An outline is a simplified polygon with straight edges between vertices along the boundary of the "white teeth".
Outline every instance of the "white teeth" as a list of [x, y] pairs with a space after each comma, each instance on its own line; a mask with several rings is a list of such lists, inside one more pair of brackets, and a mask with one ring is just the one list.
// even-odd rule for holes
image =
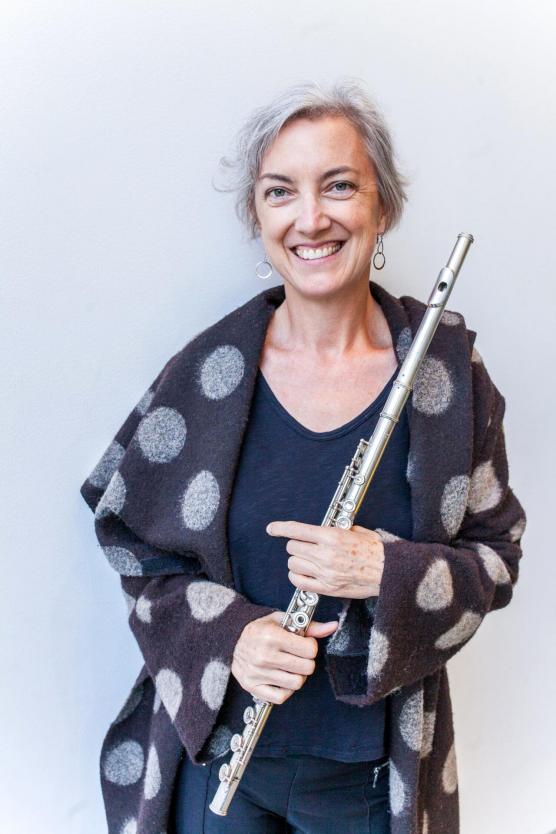
[[315, 259], [327, 256], [337, 251], [341, 248], [341, 243], [336, 244], [318, 249], [310, 249], [296, 246], [295, 251], [297, 255], [304, 259], [309, 260]]

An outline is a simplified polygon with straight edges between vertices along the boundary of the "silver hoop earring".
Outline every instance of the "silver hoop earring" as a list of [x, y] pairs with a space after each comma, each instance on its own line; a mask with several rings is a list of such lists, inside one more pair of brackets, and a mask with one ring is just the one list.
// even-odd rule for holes
[[[259, 261], [256, 265], [255, 270], [257, 277], [262, 280], [266, 280], [270, 278], [273, 273], [273, 269], [271, 263], [267, 260], [266, 251], [265, 253], [265, 259]], [[259, 269], [262, 265], [264, 267], [265, 263], [270, 271], [265, 274], [261, 274]]]
[[373, 265], [375, 269], [380, 270], [384, 267], [385, 263], [385, 258], [383, 250], [383, 238], [382, 234], [377, 234], [377, 248], [373, 257]]

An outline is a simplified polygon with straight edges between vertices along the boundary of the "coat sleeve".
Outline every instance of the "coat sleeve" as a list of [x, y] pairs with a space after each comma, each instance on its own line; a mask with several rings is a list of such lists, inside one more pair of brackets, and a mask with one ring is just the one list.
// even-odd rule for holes
[[360, 652], [342, 651], [342, 645], [334, 649], [334, 641], [326, 662], [336, 698], [360, 706], [373, 703], [394, 691], [433, 673], [447, 662], [475, 633], [488, 612], [506, 606], [511, 600], [522, 553], [520, 545], [526, 522], [525, 511], [509, 486], [503, 426], [505, 403], [475, 349], [472, 363], [474, 420], [473, 467], [467, 482], [467, 507], [457, 537], [448, 544], [410, 541], [381, 531], [384, 548], [384, 569], [378, 597], [347, 602], [340, 617], [339, 634], [343, 626], [348, 625], [348, 640], [365, 648]]
[[129, 613], [129, 624], [156, 689], [155, 711], [163, 704], [191, 760], [199, 762], [199, 754], [215, 723], [229, 683], [234, 648], [246, 624], [277, 609], [254, 604], [230, 587], [214, 582], [205, 574], [195, 553], [164, 550], [140, 538], [128, 527], [119, 514], [125, 500], [118, 468], [164, 373], [165, 367], [126, 419], [94, 469], [80, 488], [81, 495], [95, 514], [95, 531], [99, 546], [111, 567], [118, 573]]

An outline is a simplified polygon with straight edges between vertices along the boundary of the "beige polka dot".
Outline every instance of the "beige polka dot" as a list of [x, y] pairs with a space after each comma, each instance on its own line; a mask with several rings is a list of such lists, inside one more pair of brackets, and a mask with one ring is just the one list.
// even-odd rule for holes
[[448, 649], [469, 639], [476, 630], [480, 624], [482, 619], [480, 615], [472, 611], [465, 611], [461, 616], [458, 622], [450, 629], [438, 638], [435, 643], [435, 648], [443, 650]]
[[526, 527], [526, 518], [521, 518], [509, 529], [510, 540], [514, 543], [519, 541], [523, 535]]
[[470, 479], [468, 475], [454, 475], [446, 484], [444, 488], [441, 500], [440, 512], [442, 523], [447, 533], [450, 537], [454, 537], [460, 528], [467, 506], [470, 484]]
[[492, 460], [487, 460], [476, 467], [473, 472], [471, 479], [469, 498], [469, 511], [474, 514], [491, 509], [498, 505], [502, 497], [502, 488], [496, 476], [493, 465]]
[[479, 364], [483, 364], [483, 361], [481, 356], [479, 352], [475, 346], [472, 350], [471, 361]]
[[114, 784], [121, 786], [125, 786], [136, 783], [142, 776], [144, 764], [144, 755], [140, 744], [136, 741], [129, 739], [120, 743], [108, 751], [104, 758], [103, 765], [103, 772], [106, 779]]
[[205, 667], [200, 683], [201, 693], [203, 699], [210, 709], [215, 710], [219, 709], [223, 701], [230, 673], [230, 668], [219, 659], [209, 661]]
[[406, 789], [398, 769], [390, 759], [389, 771], [390, 769], [389, 784], [390, 806], [392, 814], [396, 816], [400, 815], [404, 807], [406, 799]]
[[134, 608], [136, 601], [134, 597], [129, 594], [122, 588], [122, 592], [126, 605], [128, 616], [130, 616]]
[[423, 691], [421, 687], [417, 692], [408, 697], [404, 703], [400, 713], [399, 726], [402, 737], [409, 748], [415, 751], [420, 751], [422, 746], [423, 724]]
[[427, 811], [425, 810], [423, 814], [423, 821], [422, 834], [429, 834], [429, 817]]
[[138, 829], [137, 822], [136, 818], [128, 818], [124, 823], [120, 830], [119, 834], [137, 834]]
[[412, 400], [414, 408], [428, 416], [436, 416], [444, 413], [451, 404], [453, 395], [453, 385], [450, 373], [442, 360], [432, 356], [425, 356], [415, 378]]
[[120, 574], [126, 576], [137, 576], [142, 575], [142, 567], [140, 562], [131, 551], [123, 547], [115, 546], [104, 546], [102, 549], [111, 567]]
[[104, 489], [108, 484], [113, 475], [120, 463], [125, 451], [121, 444], [116, 441], [112, 441], [87, 479], [93, 486]]
[[389, 641], [386, 635], [382, 634], [377, 628], [372, 626], [369, 647], [369, 654], [367, 670], [367, 675], [368, 679], [379, 676], [388, 658], [389, 652]]
[[149, 388], [144, 394], [139, 401], [136, 406], [137, 411], [142, 415], [145, 415], [149, 408], [154, 397], [154, 390]]
[[491, 580], [497, 585], [511, 583], [511, 578], [505, 564], [499, 555], [490, 547], [482, 543], [477, 543], [475, 547]]
[[404, 327], [399, 333], [396, 344], [396, 353], [399, 361], [401, 364], [405, 360], [413, 339], [410, 327]]
[[157, 751], [155, 745], [151, 743], [147, 760], [144, 784], [144, 794], [146, 799], [149, 800], [153, 798], [157, 795], [161, 785], [161, 775]]
[[98, 519], [105, 517], [110, 513], [119, 514], [124, 504], [126, 495], [126, 488], [124, 480], [119, 471], [115, 471], [106, 489], [95, 508], [95, 518]]
[[157, 692], [156, 690], [155, 695], [153, 702], [153, 713], [157, 714], [161, 705], [161, 700], [158, 691]]
[[163, 668], [157, 674], [155, 680], [155, 685], [164, 706], [172, 721], [174, 721], [181, 703], [183, 694], [183, 687], [180, 678], [176, 672], [168, 668]]
[[236, 592], [230, 588], [211, 581], [200, 580], [192, 582], [187, 586], [186, 593], [186, 598], [190, 608], [193, 618], [201, 622], [209, 622], [222, 614], [237, 597]]
[[212, 521], [217, 511], [220, 499], [220, 492], [217, 480], [209, 470], [202, 470], [191, 480], [182, 498], [181, 513], [183, 522], [186, 527], [193, 530], [202, 530], [207, 528]]
[[381, 528], [376, 528], [375, 531], [380, 537], [383, 543], [389, 542], [400, 541], [401, 539], [400, 537], [392, 533]]
[[456, 756], [454, 743], [453, 742], [445, 761], [442, 772], [442, 785], [445, 793], [450, 794], [454, 793], [458, 785]]
[[158, 407], [142, 418], [136, 434], [136, 439], [144, 456], [152, 463], [166, 463], [174, 459], [181, 451], [184, 445], [186, 437], [186, 426], [184, 418], [176, 409], [169, 407]]
[[221, 400], [233, 392], [243, 377], [245, 364], [241, 350], [230, 344], [217, 347], [205, 359], [200, 370], [200, 382], [202, 391], [207, 398], [214, 400]]
[[418, 607], [426, 611], [436, 611], [445, 608], [451, 604], [453, 597], [453, 586], [450, 568], [446, 560], [442, 558], [436, 558], [429, 566], [417, 589], [416, 596], [416, 602]]
[[440, 321], [443, 325], [454, 326], [458, 325], [462, 322], [462, 318], [460, 314], [450, 311], [445, 310], [442, 314]]
[[135, 612], [138, 619], [147, 624], [151, 623], [151, 609], [152, 603], [145, 596], [141, 595], [137, 600], [135, 608]]
[[432, 750], [433, 744], [436, 715], [436, 710], [424, 711], [423, 730], [423, 735], [421, 753], [421, 757], [423, 758], [429, 755]]
[[227, 725], [220, 724], [212, 732], [208, 745], [208, 752], [212, 755], [216, 757], [230, 751], [230, 742], [233, 732]]

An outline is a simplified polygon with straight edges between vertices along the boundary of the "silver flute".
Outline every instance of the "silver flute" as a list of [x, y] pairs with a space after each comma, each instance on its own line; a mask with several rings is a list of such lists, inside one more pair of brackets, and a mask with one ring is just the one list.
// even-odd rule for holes
[[[458, 237], [446, 266], [440, 271], [429, 299], [425, 313], [397, 376], [370, 440], [361, 439], [351, 462], [345, 469], [321, 525], [350, 529], [376, 471], [394, 427], [397, 423], [413, 386], [415, 378], [435, 332], [463, 262], [473, 239], [473, 235], [461, 233]], [[232, 735], [230, 746], [233, 755], [229, 763], [222, 764], [219, 773], [220, 784], [209, 806], [214, 813], [225, 816], [260, 735], [273, 707], [272, 703], [254, 697], [254, 705], [246, 708], [243, 716], [245, 727], [243, 732]], [[280, 625], [289, 631], [304, 636], [320, 598], [317, 593], [296, 588]]]

